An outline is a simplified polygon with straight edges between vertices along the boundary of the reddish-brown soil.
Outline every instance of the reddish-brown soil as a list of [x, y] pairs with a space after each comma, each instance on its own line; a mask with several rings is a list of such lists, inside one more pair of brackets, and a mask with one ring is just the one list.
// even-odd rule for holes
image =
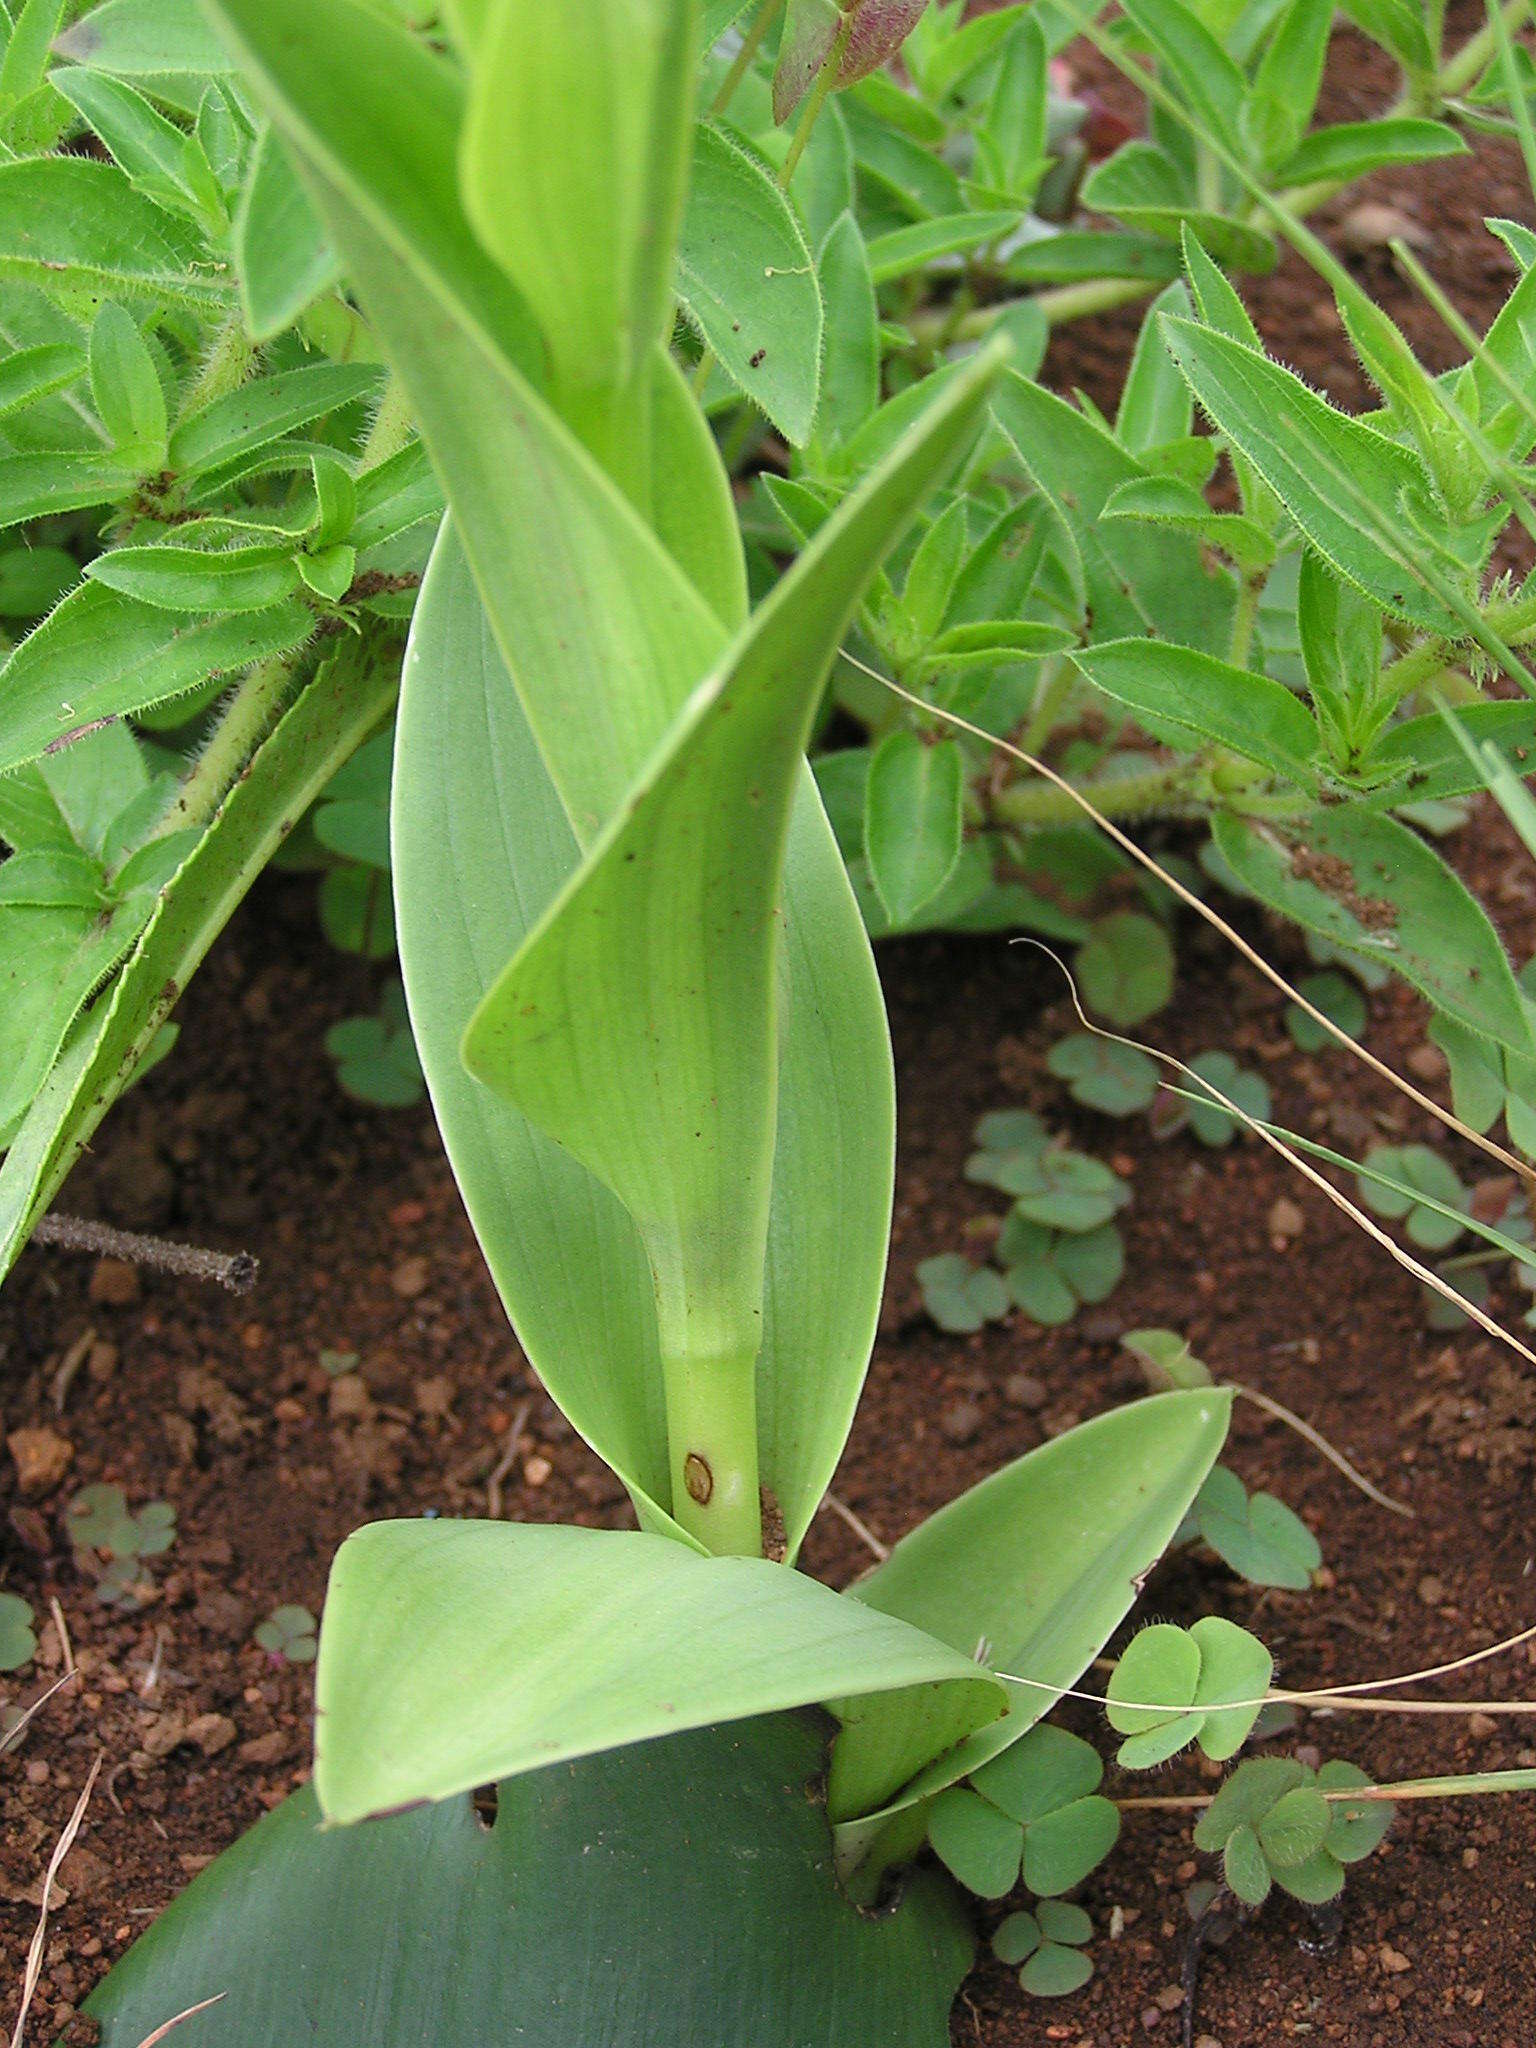
[[[373, 1112], [342, 1099], [319, 1041], [326, 1025], [369, 1001], [371, 974], [325, 948], [306, 883], [267, 878], [189, 991], [177, 1053], [120, 1106], [67, 1191], [70, 1210], [257, 1254], [262, 1283], [246, 1300], [33, 1247], [0, 1300], [0, 1412], [5, 1432], [46, 1427], [67, 1445], [68, 1472], [24, 1498], [10, 1457], [0, 1463], [6, 1585], [63, 1614], [82, 1675], [45, 1707], [0, 1771], [0, 1983], [8, 2028], [45, 1864], [95, 1757], [106, 1759], [50, 1931], [30, 2039], [43, 2041], [190, 1876], [305, 1775], [310, 1675], [254, 1646], [253, 1626], [279, 1603], [320, 1605], [329, 1555], [351, 1527], [380, 1513], [485, 1513], [490, 1483], [509, 1517], [624, 1525], [628, 1504], [530, 1379], [482, 1267], [427, 1111]], [[1118, 1335], [1137, 1324], [1177, 1325], [1216, 1369], [1295, 1406], [1416, 1512], [1409, 1522], [1375, 1509], [1290, 1433], [1243, 1407], [1229, 1455], [1248, 1483], [1280, 1493], [1318, 1529], [1328, 1567], [1314, 1594], [1255, 1593], [1207, 1558], [1184, 1556], [1152, 1582], [1149, 1611], [1178, 1619], [1217, 1609], [1259, 1629], [1294, 1686], [1377, 1677], [1459, 1656], [1536, 1620], [1536, 1372], [1477, 1332], [1431, 1333], [1415, 1283], [1252, 1141], [1216, 1151], [1074, 1109], [1042, 1069], [1043, 1051], [1072, 1024], [1058, 974], [1045, 960], [1002, 942], [909, 942], [884, 953], [902, 1092], [901, 1158], [890, 1286], [868, 1389], [836, 1487], [885, 1542], [995, 1466], [1140, 1387]], [[1306, 1954], [1296, 1913], [1276, 1904], [1205, 1963], [1197, 2035], [1230, 2048], [1312, 2039], [1352, 2048], [1526, 2048], [1536, 2033], [1536, 1819], [1529, 1801], [1405, 1807], [1383, 1851], [1351, 1875], [1338, 1950]], [[961, 1178], [976, 1115], [1009, 1104], [1033, 1106], [1132, 1179], [1127, 1278], [1107, 1304], [1048, 1334], [1019, 1318], [969, 1339], [941, 1335], [922, 1315], [913, 1269], [929, 1253], [965, 1246], [1003, 1203]], [[1176, 2041], [1187, 1884], [1202, 1874], [1180, 1815], [1129, 1815], [1120, 1847], [1084, 1894], [1101, 1935], [1093, 1984], [1060, 2007], [1029, 2003], [1004, 1969], [983, 1960], [955, 2010], [956, 2044], [1119, 2048]], [[1179, 1054], [1226, 1046], [1267, 1073], [1283, 1120], [1346, 1148], [1433, 1134], [1429, 1121], [1338, 1055], [1300, 1055], [1282, 1029], [1280, 998], [1201, 927], [1182, 932], [1178, 1000], [1150, 1029]], [[1490, 317], [1510, 272], [1477, 223], [1484, 212], [1530, 213], [1513, 156], [1484, 145], [1476, 163], [1395, 178], [1385, 196], [1427, 229], [1430, 260], [1474, 322]], [[1536, 1762], [1518, 1720], [1313, 1717], [1293, 1738], [1389, 1777]], [[179, 1533], [138, 1613], [104, 1606], [65, 1537], [61, 1511], [77, 1486], [104, 1478], [176, 1508]], [[1264, 330], [1288, 358], [1350, 405], [1366, 399], [1314, 284], [1291, 264], [1253, 292]], [[1536, 946], [1536, 871], [1496, 821], [1482, 815], [1451, 844], [1522, 961]], [[1129, 313], [1081, 325], [1053, 347], [1050, 380], [1110, 397], [1134, 322]], [[1428, 1073], [1421, 1008], [1395, 987], [1371, 1001], [1373, 1046]], [[1386, 71], [1345, 33], [1328, 111], [1340, 119], [1390, 97]], [[865, 1561], [856, 1540], [828, 1513], [807, 1544], [807, 1566], [839, 1582]], [[1461, 1695], [1530, 1695], [1536, 1660], [1523, 1653], [1470, 1673]], [[1373, 257], [1369, 277], [1436, 363], [1446, 348]], [[51, 1623], [36, 1668], [3, 1689], [25, 1704], [62, 1665]], [[1154, 1782], [1172, 1792], [1206, 1784], [1187, 1759]], [[1292, 936], [1260, 934], [1283, 966], [1306, 966]], [[1493, 1305], [1515, 1329], [1528, 1298], [1507, 1289]]]

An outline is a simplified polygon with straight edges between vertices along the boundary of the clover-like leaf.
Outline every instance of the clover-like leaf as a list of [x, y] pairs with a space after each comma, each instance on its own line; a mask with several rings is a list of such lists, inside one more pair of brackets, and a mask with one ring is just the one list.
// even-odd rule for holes
[[1306, 1591], [1322, 1561], [1321, 1549], [1311, 1530], [1282, 1501], [1264, 1492], [1249, 1494], [1236, 1474], [1223, 1466], [1212, 1470], [1196, 1499], [1191, 1516], [1196, 1532], [1223, 1561], [1252, 1584]]
[[993, 1933], [990, 1946], [998, 1960], [1009, 1966], [1022, 1964], [1039, 1948], [1042, 1937], [1038, 1921], [1032, 1912], [1020, 1911], [1008, 1915]]
[[1081, 995], [1087, 1007], [1121, 1028], [1133, 1027], [1162, 1009], [1171, 1000], [1176, 973], [1173, 947], [1161, 923], [1138, 911], [1116, 911], [1099, 920], [1076, 956], [1075, 967]]
[[[1388, 1800], [1375, 1799], [1356, 1802], [1330, 1800], [1330, 1825], [1325, 1844], [1328, 1854], [1345, 1865], [1363, 1860], [1375, 1850], [1388, 1832], [1395, 1814], [1395, 1806]], [[1344, 1760], [1331, 1760], [1317, 1770], [1317, 1785], [1325, 1794], [1354, 1789], [1370, 1789], [1373, 1781], [1357, 1766]]]
[[72, 1541], [78, 1548], [102, 1551], [118, 1564], [164, 1552], [176, 1539], [176, 1511], [168, 1502], [152, 1502], [136, 1512], [129, 1511], [122, 1487], [109, 1483], [86, 1486], [73, 1497], [66, 1510], [66, 1524]]
[[[1189, 1063], [1196, 1078], [1207, 1081], [1247, 1115], [1261, 1122], [1269, 1120], [1272, 1106], [1270, 1090], [1261, 1075], [1243, 1067], [1226, 1051], [1211, 1051], [1198, 1056]], [[1209, 1101], [1194, 1101], [1187, 1104], [1187, 1121], [1196, 1138], [1214, 1148], [1228, 1144], [1238, 1127], [1238, 1119], [1213, 1096]]]
[[967, 1160], [964, 1177], [975, 1183], [998, 1187], [1010, 1193], [1005, 1176], [1014, 1175], [1021, 1169], [1021, 1163], [1043, 1151], [1050, 1142], [1049, 1132], [1040, 1118], [1028, 1110], [989, 1112], [978, 1121], [975, 1134], [977, 1149]]
[[1322, 1849], [1330, 1830], [1329, 1804], [1314, 1784], [1301, 1784], [1284, 1794], [1258, 1822], [1257, 1835], [1270, 1869], [1276, 1873], [1297, 1868]]
[[1187, 1340], [1175, 1331], [1147, 1326], [1124, 1333], [1120, 1341], [1138, 1359], [1153, 1391], [1196, 1388], [1213, 1384], [1211, 1371], [1193, 1352]]
[[336, 1064], [338, 1083], [348, 1095], [379, 1107], [406, 1107], [421, 1099], [425, 1086], [400, 983], [396, 979], [385, 992], [377, 1015], [347, 1018], [327, 1029], [324, 1040], [326, 1051]]
[[1464, 1210], [1470, 1199], [1469, 1192], [1449, 1163], [1426, 1144], [1412, 1144], [1404, 1146], [1375, 1146], [1366, 1154], [1366, 1166], [1401, 1185], [1391, 1189], [1361, 1174], [1358, 1182], [1361, 1199], [1378, 1215], [1391, 1220], [1404, 1220], [1408, 1238], [1423, 1249], [1442, 1252], [1457, 1241], [1465, 1227], [1458, 1219], [1413, 1198], [1418, 1192], [1452, 1209]]
[[953, 1334], [969, 1334], [981, 1329], [986, 1322], [999, 1320], [1008, 1313], [1009, 1297], [1001, 1279], [990, 1267], [978, 1267], [958, 1253], [940, 1254], [920, 1262], [916, 1272], [927, 1312], [938, 1327]]
[[1272, 1659], [1263, 1645], [1249, 1633], [1221, 1617], [1207, 1615], [1187, 1630], [1172, 1624], [1156, 1624], [1135, 1636], [1117, 1665], [1107, 1689], [1109, 1724], [1125, 1737], [1117, 1756], [1123, 1767], [1141, 1769], [1155, 1767], [1197, 1739], [1204, 1752], [1219, 1762], [1233, 1755], [1251, 1731], [1272, 1675]]
[[[1358, 1037], [1366, 1027], [1367, 1011], [1364, 997], [1357, 983], [1337, 971], [1326, 971], [1303, 978], [1297, 985], [1298, 992], [1349, 1036]], [[1304, 1009], [1292, 1002], [1285, 1010], [1286, 1028], [1297, 1047], [1306, 1052], [1316, 1052], [1337, 1046], [1338, 1041]]]
[[1135, 1048], [1116, 1044], [1084, 1031], [1060, 1041], [1047, 1053], [1046, 1064], [1051, 1073], [1068, 1084], [1070, 1094], [1077, 1102], [1111, 1116], [1124, 1117], [1148, 1108], [1157, 1093], [1158, 1071], [1153, 1059]]
[[0, 1671], [15, 1671], [33, 1659], [37, 1649], [34, 1611], [26, 1600], [12, 1593], [0, 1591]]
[[1042, 1939], [1020, 1973], [1021, 1986], [1036, 1997], [1065, 1996], [1081, 1988], [1092, 1976], [1092, 1961], [1082, 1948], [1092, 1937], [1092, 1922], [1083, 1908], [1060, 1900], [1042, 1899], [1034, 1912]]
[[1024, 1220], [1067, 1232], [1084, 1233], [1098, 1229], [1131, 1199], [1126, 1183], [1100, 1160], [1066, 1148], [1051, 1147], [1033, 1154], [1015, 1156], [993, 1175], [994, 1183], [1015, 1197], [1015, 1210]]
[[1256, 1830], [1251, 1824], [1243, 1823], [1234, 1829], [1223, 1848], [1223, 1875], [1230, 1890], [1244, 1903], [1252, 1907], [1263, 1905], [1273, 1885], [1269, 1866]]
[[1041, 1898], [1069, 1891], [1103, 1860], [1119, 1836], [1120, 1814], [1113, 1802], [1098, 1795], [1103, 1763], [1093, 1746], [1053, 1724], [1043, 1723], [972, 1776], [971, 1787], [1024, 1827], [1023, 1874], [1026, 1885]]
[[317, 1651], [317, 1624], [315, 1616], [303, 1605], [287, 1604], [275, 1609], [255, 1630], [255, 1641], [277, 1662], [300, 1664], [315, 1662]]
[[1019, 1879], [1024, 1829], [991, 1802], [963, 1786], [950, 1788], [936, 1797], [928, 1817], [929, 1843], [956, 1880], [979, 1898], [1004, 1897]]
[[1052, 1230], [1027, 1219], [1016, 1206], [1004, 1223], [998, 1239], [997, 1255], [1011, 1299], [1033, 1320], [1048, 1327], [1067, 1322], [1081, 1304], [1102, 1302], [1114, 1289], [1124, 1272], [1124, 1246], [1118, 1229], [1110, 1222], [1083, 1234]]

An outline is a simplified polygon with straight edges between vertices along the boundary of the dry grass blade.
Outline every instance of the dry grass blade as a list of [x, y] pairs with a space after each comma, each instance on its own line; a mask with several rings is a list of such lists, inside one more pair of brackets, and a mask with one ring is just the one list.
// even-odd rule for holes
[[33, 1719], [64, 1685], [78, 1674], [72, 1665], [57, 1679], [21, 1715], [0, 1741], [0, 1756], [4, 1754], [17, 1745]]
[[157, 2028], [139, 2044], [139, 2048], [155, 2048], [175, 2029], [188, 2019], [221, 2002], [228, 1994], [221, 1992], [187, 2008]]
[[1365, 1496], [1385, 1509], [1405, 1518], [1415, 1519], [1415, 1509], [1389, 1496], [1379, 1489], [1340, 1451], [1314, 1427], [1288, 1407], [1269, 1396], [1237, 1382], [1228, 1382], [1237, 1394], [1292, 1429], [1332, 1464]]
[[77, 1836], [104, 1759], [99, 1753], [92, 1766], [75, 1807], [53, 1851], [43, 1882], [38, 1921], [28, 1952], [19, 2009], [10, 2040], [10, 2048], [21, 2048], [26, 2022], [41, 1973], [45, 1947], [52, 1887], [59, 1868]]
[[1399, 1246], [1394, 1239], [1265, 1124], [1259, 1122], [1214, 1084], [1177, 1057], [1161, 1049], [1108, 1030], [1092, 1022], [1083, 1009], [1071, 976], [1064, 963], [1037, 939], [1017, 941], [1037, 946], [1056, 962], [1067, 981], [1073, 1007], [1084, 1030], [1092, 1035], [1140, 1052], [1180, 1072], [1195, 1084], [1197, 1100], [1215, 1100], [1228, 1114], [1257, 1136], [1312, 1184], [1403, 1267], [1491, 1335], [1536, 1367], [1536, 1354], [1437, 1274]]
[[1444, 1126], [1511, 1171], [1525, 1188], [1536, 1193], [1536, 1170], [1492, 1140], [1476, 1132], [1396, 1072], [1302, 995], [1237, 931], [1107, 817], [1069, 781], [1041, 759], [952, 712], [924, 700], [844, 649], [841, 656], [853, 667], [927, 715], [976, 738], [1022, 763], [1064, 794], [1141, 867], [1154, 876], [1181, 901], [1220, 933], [1244, 958], [1341, 1045]]
[[873, 1554], [881, 1563], [890, 1556], [890, 1547], [879, 1540], [857, 1513], [829, 1489], [823, 1497], [822, 1505], [830, 1509]]

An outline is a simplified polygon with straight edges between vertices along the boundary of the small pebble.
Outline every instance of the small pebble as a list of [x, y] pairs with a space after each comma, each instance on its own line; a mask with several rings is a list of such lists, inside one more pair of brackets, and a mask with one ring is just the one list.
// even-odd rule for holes
[[1468, 1733], [1474, 1740], [1486, 1741], [1498, 1734], [1498, 1722], [1493, 1716], [1480, 1712], [1470, 1715], [1467, 1724]]
[[1378, 1951], [1378, 1959], [1383, 1970], [1389, 1974], [1396, 1975], [1409, 1971], [1412, 1967], [1410, 1959], [1402, 1952], [1387, 1944], [1382, 1944]]
[[944, 1410], [939, 1420], [940, 1431], [949, 1442], [958, 1446], [969, 1444], [976, 1436], [984, 1419], [982, 1410], [976, 1402], [971, 1400], [961, 1400], [953, 1403]]
[[16, 1470], [18, 1490], [25, 1497], [37, 1497], [49, 1493], [61, 1482], [74, 1459], [73, 1444], [51, 1428], [17, 1428], [7, 1437], [7, 1446]]
[[137, 1268], [127, 1261], [104, 1257], [97, 1262], [89, 1283], [89, 1299], [94, 1304], [115, 1307], [128, 1307], [136, 1303], [140, 1295], [140, 1280]]
[[1034, 1412], [1043, 1406], [1048, 1398], [1047, 1390], [1037, 1378], [1025, 1373], [1013, 1373], [1005, 1380], [1003, 1390], [1005, 1398], [1012, 1404]]
[[541, 1455], [534, 1455], [526, 1460], [523, 1467], [524, 1480], [529, 1486], [540, 1487], [546, 1483], [550, 1477], [553, 1469], [549, 1460]]
[[1427, 1606], [1439, 1606], [1445, 1599], [1445, 1589], [1442, 1580], [1434, 1574], [1427, 1574], [1419, 1580], [1417, 1590], [1419, 1599]]
[[390, 1273], [390, 1284], [394, 1292], [403, 1299], [414, 1299], [423, 1293], [428, 1285], [429, 1273], [429, 1263], [424, 1255], [412, 1255], [400, 1261]]

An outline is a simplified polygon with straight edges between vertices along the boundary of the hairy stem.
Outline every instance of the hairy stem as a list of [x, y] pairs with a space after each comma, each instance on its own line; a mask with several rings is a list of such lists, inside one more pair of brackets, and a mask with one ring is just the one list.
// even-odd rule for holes
[[[1205, 808], [1195, 792], [1196, 769], [1191, 761], [1180, 762], [1082, 784], [1082, 795], [1104, 815], [1122, 820], [1138, 820], [1153, 816], [1200, 816]], [[1014, 827], [1031, 830], [1078, 822], [1083, 812], [1076, 800], [1047, 784], [1023, 779], [996, 792], [991, 804], [994, 820]]]
[[274, 658], [255, 665], [228, 696], [216, 724], [153, 834], [156, 839], [190, 827], [201, 827], [211, 820], [255, 749], [277, 719], [294, 678], [296, 656]]

